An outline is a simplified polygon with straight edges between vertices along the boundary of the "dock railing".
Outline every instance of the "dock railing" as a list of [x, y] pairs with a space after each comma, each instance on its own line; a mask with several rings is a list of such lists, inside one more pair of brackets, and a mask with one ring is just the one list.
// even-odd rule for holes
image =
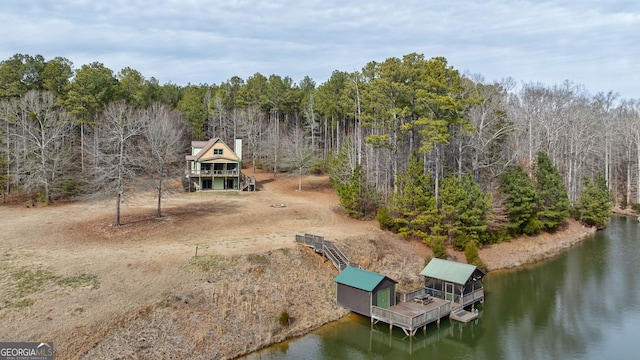
[[406, 302], [411, 301], [417, 297], [426, 294], [426, 289], [424, 287], [408, 292], [396, 292], [396, 301], [399, 302]]
[[412, 317], [393, 312], [387, 309], [381, 308], [376, 306], [372, 306], [371, 311], [371, 317], [377, 320], [396, 326], [400, 327], [411, 332], [412, 331], [428, 324], [436, 321], [450, 314], [451, 310], [451, 302], [446, 302], [441, 305], [419, 315]]
[[484, 292], [483, 288], [479, 288], [481, 289], [477, 289], [472, 292], [468, 294], [465, 294], [463, 298], [463, 306], [466, 306], [483, 300], [484, 296]]
[[[448, 299], [459, 305], [465, 307], [479, 301], [483, 300], [484, 296], [484, 292], [483, 288], [481, 288], [469, 293], [462, 296], [462, 303], [461, 300], [461, 295], [457, 294], [453, 295], [453, 297]], [[426, 293], [434, 297], [438, 298], [445, 299], [445, 296], [444, 292], [430, 288], [426, 289]], [[450, 294], [446, 296], [452, 296]]]

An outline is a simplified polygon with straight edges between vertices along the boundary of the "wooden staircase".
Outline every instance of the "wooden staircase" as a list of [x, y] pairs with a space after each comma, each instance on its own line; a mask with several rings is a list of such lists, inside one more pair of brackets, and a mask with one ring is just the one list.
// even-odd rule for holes
[[240, 183], [239, 190], [242, 191], [255, 191], [255, 177], [248, 176], [241, 172], [240, 173]]
[[316, 235], [307, 234], [303, 235], [296, 235], [296, 242], [304, 244], [314, 249], [315, 253], [320, 253], [331, 261], [340, 272], [348, 266], [350, 266], [362, 269], [363, 268], [356, 263], [350, 261], [347, 257], [333, 242], [326, 240], [322, 237]]

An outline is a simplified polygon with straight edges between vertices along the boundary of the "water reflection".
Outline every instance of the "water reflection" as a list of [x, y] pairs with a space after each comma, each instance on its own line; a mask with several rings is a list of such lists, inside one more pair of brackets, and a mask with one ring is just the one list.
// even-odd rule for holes
[[301, 338], [290, 341], [251, 355], [247, 359], [419, 359], [440, 357], [450, 359], [575, 359], [636, 358], [635, 345], [640, 328], [640, 288], [638, 288], [640, 251], [638, 244], [638, 223], [635, 219], [615, 218], [607, 229], [553, 260], [514, 271], [493, 272], [487, 277], [485, 285], [486, 302], [480, 306], [478, 319], [468, 324], [443, 319], [440, 325], [430, 324], [425, 333], [419, 331], [414, 338], [409, 338], [396, 327], [390, 333], [388, 325], [382, 323], [372, 326], [368, 318], [357, 315], [352, 315]]

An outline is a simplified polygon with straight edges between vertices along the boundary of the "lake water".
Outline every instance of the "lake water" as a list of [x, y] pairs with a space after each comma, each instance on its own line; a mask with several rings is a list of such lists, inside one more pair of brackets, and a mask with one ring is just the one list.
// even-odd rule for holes
[[327, 325], [305, 336], [278, 344], [247, 356], [247, 360], [268, 359], [467, 359], [635, 359], [640, 357], [640, 243], [638, 239], [640, 225], [635, 218], [614, 217], [607, 228], [551, 260], [516, 270], [493, 272], [488, 275], [485, 282], [485, 303], [479, 306], [479, 318], [467, 325], [444, 318], [440, 325], [430, 324], [425, 333], [418, 331], [413, 339], [407, 337], [396, 327], [390, 335], [388, 325], [380, 323], [372, 327], [368, 318], [357, 315], [351, 315], [339, 321]]

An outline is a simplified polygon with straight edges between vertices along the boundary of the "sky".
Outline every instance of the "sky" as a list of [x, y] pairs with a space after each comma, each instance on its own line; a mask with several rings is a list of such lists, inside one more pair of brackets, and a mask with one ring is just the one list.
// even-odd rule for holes
[[245, 80], [254, 74], [288, 76], [296, 83], [308, 75], [319, 85], [328, 80], [334, 70], [350, 72], [361, 70], [367, 63], [414, 53], [423, 54], [426, 58], [445, 57], [450, 65], [464, 74], [481, 75], [487, 83], [511, 77], [519, 84], [534, 82], [552, 86], [568, 80], [583, 86], [591, 94], [612, 91], [624, 99], [640, 99], [640, 1], [594, 0], [458, 0], [440, 1], [418, 0], [391, 1], [313, 0], [198, 0], [0, 0], [0, 62], [16, 54], [41, 55], [47, 60], [60, 56], [72, 61], [75, 68], [97, 61], [117, 73], [125, 67], [133, 68], [148, 78], [154, 77], [162, 84], [221, 84], [236, 75]]

